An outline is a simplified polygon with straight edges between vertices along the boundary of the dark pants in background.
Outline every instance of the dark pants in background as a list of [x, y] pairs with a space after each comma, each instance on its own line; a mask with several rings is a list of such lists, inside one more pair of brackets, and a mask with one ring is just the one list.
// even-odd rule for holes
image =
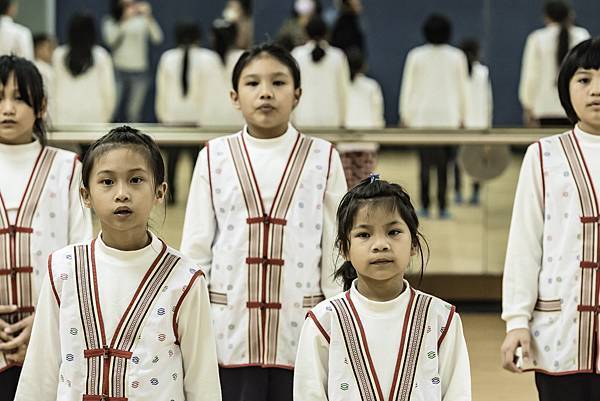
[[21, 367], [12, 367], [0, 373], [0, 401], [13, 401], [14, 399], [21, 370]]
[[166, 149], [167, 159], [167, 182], [169, 186], [168, 191], [169, 195], [168, 200], [169, 203], [175, 203], [177, 194], [176, 177], [177, 165], [182, 152], [190, 154], [192, 161], [192, 172], [195, 165], [200, 149], [198, 146], [181, 146], [165, 145], [160, 148]]
[[596, 401], [600, 400], [600, 375], [591, 373], [586, 373], [557, 376], [548, 375], [535, 372], [535, 381], [539, 396], [539, 401]]
[[293, 401], [293, 371], [285, 369], [276, 368], [244, 367], [242, 368], [219, 368], [220, 377], [223, 401]]
[[428, 210], [430, 206], [430, 196], [429, 192], [430, 172], [431, 168], [435, 167], [437, 174], [437, 192], [438, 206], [441, 211], [446, 211], [447, 199], [447, 175], [448, 165], [452, 155], [452, 147], [448, 146], [429, 146], [419, 148], [420, 164], [420, 191], [421, 201], [423, 209]]

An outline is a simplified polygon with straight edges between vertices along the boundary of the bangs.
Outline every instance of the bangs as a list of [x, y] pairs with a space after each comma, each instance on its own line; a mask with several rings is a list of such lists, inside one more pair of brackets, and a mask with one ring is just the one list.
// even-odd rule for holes
[[4, 87], [7, 83], [11, 74], [14, 74], [17, 87], [22, 98], [29, 106], [33, 108], [36, 114], [42, 109], [42, 99], [44, 98], [42, 77], [36, 67], [30, 62], [24, 59], [13, 56], [2, 56], [0, 59], [0, 81]]
[[587, 50], [581, 54], [577, 61], [578, 61], [578, 68], [589, 69], [600, 69], [600, 38], [595, 38], [597, 39], [592, 40]]

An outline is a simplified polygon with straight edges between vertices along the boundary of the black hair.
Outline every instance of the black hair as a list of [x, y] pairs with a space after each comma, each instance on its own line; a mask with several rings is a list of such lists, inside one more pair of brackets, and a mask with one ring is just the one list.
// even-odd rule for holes
[[558, 77], [557, 84], [561, 103], [570, 121], [575, 124], [580, 120], [572, 105], [569, 88], [571, 79], [579, 68], [588, 69], [600, 69], [600, 37], [588, 39], [580, 43], [568, 52], [561, 66]]
[[36, 33], [33, 37], [33, 41], [34, 49], [38, 47], [41, 44], [45, 42], [51, 41], [54, 39], [53, 38], [50, 34], [46, 33]]
[[252, 0], [234, 0], [237, 1], [239, 3], [246, 17], [247, 16], [251, 16], [253, 9], [253, 5]]
[[42, 76], [34, 64], [30, 60], [13, 55], [4, 55], [0, 57], [0, 81], [4, 87], [13, 72], [21, 96], [27, 105], [32, 108], [36, 117], [34, 122], [33, 133], [41, 144], [42, 146], [46, 146], [47, 142], [46, 135], [46, 129], [43, 118], [39, 117], [46, 106], [46, 98]]
[[244, 51], [238, 60], [234, 67], [232, 75], [232, 87], [237, 93], [238, 86], [242, 71], [251, 61], [259, 57], [264, 53], [274, 58], [289, 69], [293, 79], [295, 90], [301, 87], [300, 69], [296, 61], [289, 51], [288, 51], [279, 45], [269, 42], [257, 45], [248, 50]]
[[320, 46], [320, 41], [325, 39], [327, 35], [327, 26], [324, 20], [320, 15], [316, 14], [311, 17], [305, 28], [307, 35], [310, 39], [315, 41], [315, 47], [311, 54], [313, 62], [318, 63], [326, 54], [325, 50]]
[[146, 158], [147, 162], [153, 173], [154, 183], [156, 188], [165, 181], [165, 171], [164, 162], [159, 148], [155, 141], [148, 135], [135, 128], [125, 125], [112, 129], [106, 134], [94, 142], [87, 151], [83, 159], [82, 166], [82, 182], [84, 188], [89, 189], [89, 180], [95, 161], [110, 150], [123, 147], [130, 147], [142, 152]]
[[96, 30], [94, 17], [90, 14], [86, 13], [72, 15], [69, 23], [68, 38], [68, 52], [65, 56], [65, 64], [70, 73], [75, 77], [84, 73], [93, 66], [94, 62], [92, 50], [96, 43]]
[[[372, 207], [385, 207], [391, 213], [397, 212], [409, 228], [412, 242], [412, 248], [418, 251], [421, 261], [421, 277], [429, 256], [429, 245], [419, 230], [419, 221], [410, 197], [403, 187], [394, 183], [370, 177], [362, 181], [347, 192], [342, 199], [337, 210], [337, 228], [336, 244], [342, 256], [348, 257], [350, 249], [350, 234], [358, 211], [365, 205]], [[351, 286], [352, 281], [357, 277], [357, 273], [350, 260], [346, 260], [336, 271], [333, 277], [342, 279], [344, 290], [348, 290]], [[427, 259], [424, 254], [423, 243], [426, 249]]]
[[353, 82], [357, 75], [363, 70], [365, 62], [363, 53], [359, 47], [353, 46], [346, 50], [346, 55], [348, 62], [350, 70], [350, 80]]
[[222, 19], [217, 19], [213, 21], [211, 28], [213, 43], [213, 49], [220, 57], [223, 64], [225, 65], [227, 53], [234, 45], [237, 37], [238, 29], [235, 23]]
[[122, 4], [122, 0], [110, 0], [110, 12], [111, 16], [115, 22], [119, 22], [120, 21], [122, 17], [124, 12], [124, 8]]
[[435, 44], [446, 44], [450, 41], [452, 33], [452, 26], [450, 20], [443, 14], [430, 14], [423, 25], [422, 30], [425, 38], [428, 43]]
[[13, 0], [0, 0], [0, 15], [4, 15], [7, 14], [9, 8], [13, 2]]
[[478, 41], [474, 38], [467, 38], [469, 39], [464, 39], [461, 43], [459, 47], [464, 53], [466, 57], [468, 65], [468, 71], [469, 77], [472, 73], [473, 63], [479, 59], [479, 53], [480, 49]]
[[571, 11], [568, 5], [564, 2], [560, 0], [551, 0], [546, 2], [544, 9], [545, 16], [552, 21], [561, 25], [556, 53], [556, 60], [558, 67], [561, 64], [569, 49], [569, 28]]
[[188, 95], [189, 86], [188, 75], [190, 66], [189, 53], [190, 47], [200, 43], [201, 35], [200, 27], [197, 23], [183, 22], [177, 22], [175, 30], [175, 38], [177, 46], [184, 46], [184, 55], [182, 65], [181, 82], [182, 92], [184, 97]]

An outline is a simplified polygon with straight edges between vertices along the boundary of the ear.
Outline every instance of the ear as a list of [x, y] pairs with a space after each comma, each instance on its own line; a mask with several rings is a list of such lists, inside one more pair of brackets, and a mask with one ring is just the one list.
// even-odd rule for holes
[[82, 200], [85, 207], [92, 209], [93, 206], [92, 205], [91, 197], [89, 192], [86, 188], [82, 187], [80, 189], [80, 195]]
[[157, 203], [162, 203], [165, 199], [168, 188], [168, 186], [166, 182], [161, 183], [156, 189], [155, 194]]
[[417, 253], [417, 248], [418, 247], [414, 246], [410, 248], [412, 249], [411, 250], [410, 254], [411, 256], [415, 256]]
[[230, 99], [232, 103], [236, 109], [240, 110], [241, 108], [239, 101], [239, 96], [237, 92], [232, 89], [230, 92]]
[[302, 88], [296, 88], [294, 91], [294, 98], [293, 109], [295, 109], [295, 108], [298, 104], [302, 95]]

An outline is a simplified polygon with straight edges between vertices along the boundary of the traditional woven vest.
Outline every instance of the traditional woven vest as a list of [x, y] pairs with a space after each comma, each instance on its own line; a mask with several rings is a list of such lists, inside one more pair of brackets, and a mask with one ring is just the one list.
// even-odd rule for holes
[[[79, 185], [71, 182], [77, 157], [74, 153], [50, 147], [44, 147], [37, 158], [21, 201], [15, 222], [10, 221], [2, 195], [0, 192], [0, 305], [14, 304], [18, 306], [17, 312], [0, 316], [6, 321], [14, 323], [32, 314], [47, 267], [48, 255], [69, 243], [69, 226], [68, 222], [69, 210], [69, 193], [71, 185]], [[6, 359], [4, 354], [0, 352], [0, 372], [12, 366]]]
[[597, 350], [598, 346], [597, 330], [599, 306], [598, 288], [600, 284], [598, 275], [599, 261], [599, 205], [594, 183], [598, 183], [598, 177], [591, 177], [578, 141], [574, 133], [567, 133], [542, 139], [538, 144], [543, 172], [544, 214], [543, 255], [538, 281], [538, 298], [530, 326], [533, 339], [531, 364], [525, 368], [558, 373], [592, 372], [599, 369]]
[[118, 285], [118, 283], [97, 283], [94, 250], [94, 241], [85, 244], [66, 247], [52, 254], [49, 270], [53, 290], [59, 305], [60, 333], [62, 358], [57, 396], [58, 401], [85, 401], [184, 400], [183, 383], [183, 360], [178, 344], [176, 318], [183, 298], [195, 280], [203, 273], [175, 251], [164, 244], [161, 251], [143, 278], [119, 323], [112, 338], [106, 338], [101, 307], [98, 296], [98, 285]]
[[[330, 143], [298, 134], [284, 171], [254, 172], [242, 134], [238, 134], [209, 141], [208, 156], [212, 200], [218, 227], [217, 235], [212, 248], [213, 256], [209, 280], [213, 317], [219, 361], [222, 366], [256, 366], [293, 368], [298, 340], [304, 316], [309, 309], [324, 299], [320, 285], [320, 269], [323, 216], [323, 204], [332, 148]], [[280, 183], [271, 208], [266, 210], [256, 179], [256, 173], [281, 175]]]
[[402, 336], [398, 350], [389, 350], [397, 355], [392, 389], [381, 388], [369, 350], [368, 343], [362, 323], [348, 291], [322, 302], [308, 314], [308, 318], [312, 318], [329, 344], [328, 401], [345, 401], [352, 400], [375, 401], [442, 400], [440, 372], [439, 350], [455, 312], [454, 307], [439, 299], [410, 288], [410, 297], [405, 315], [402, 333], [395, 333]]

